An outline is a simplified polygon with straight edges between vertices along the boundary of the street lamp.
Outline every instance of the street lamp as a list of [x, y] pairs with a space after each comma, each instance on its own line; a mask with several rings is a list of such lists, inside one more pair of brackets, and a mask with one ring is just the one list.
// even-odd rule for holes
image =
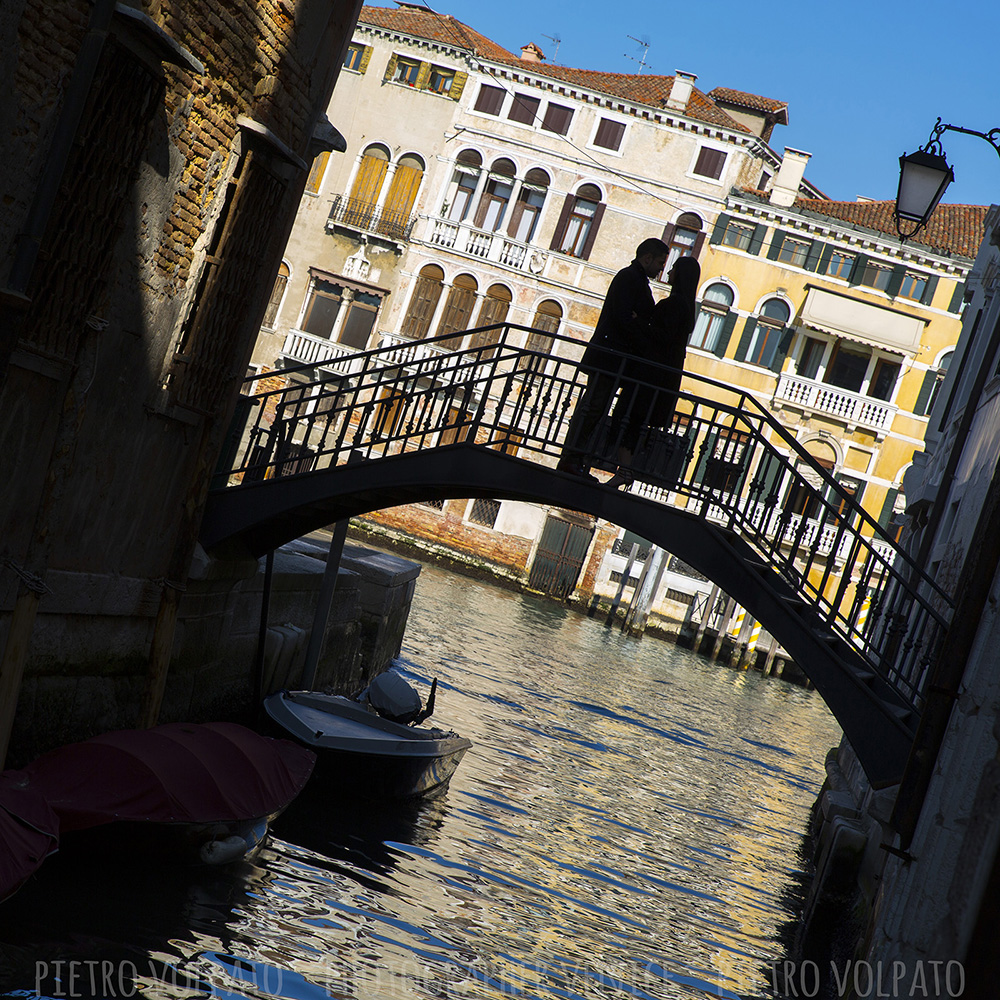
[[[916, 152], [900, 156], [900, 178], [894, 214], [898, 234], [901, 240], [909, 239], [926, 226], [930, 217], [950, 183], [954, 180], [954, 172], [947, 162], [940, 140], [941, 135], [946, 131], [954, 131], [977, 136], [987, 140], [1000, 155], [1000, 129], [993, 129], [987, 133], [943, 123], [939, 117], [925, 146]], [[911, 231], [903, 232], [903, 221], [916, 223]]]

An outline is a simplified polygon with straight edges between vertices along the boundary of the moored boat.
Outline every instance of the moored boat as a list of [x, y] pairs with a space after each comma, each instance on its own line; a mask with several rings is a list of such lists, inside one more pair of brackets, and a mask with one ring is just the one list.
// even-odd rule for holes
[[[472, 743], [452, 731], [404, 723], [383, 717], [370, 710], [364, 702], [340, 696], [311, 691], [282, 691], [268, 697], [263, 704], [268, 716], [282, 731], [317, 753], [317, 778], [346, 793], [382, 798], [405, 798], [426, 794], [447, 784]], [[426, 710], [402, 714], [418, 723], [429, 714]]]

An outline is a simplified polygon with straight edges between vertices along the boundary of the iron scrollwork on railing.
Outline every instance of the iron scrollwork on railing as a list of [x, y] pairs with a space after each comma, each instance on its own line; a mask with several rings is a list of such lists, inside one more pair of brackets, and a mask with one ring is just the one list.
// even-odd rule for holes
[[383, 236], [395, 242], [407, 242], [410, 238], [416, 219], [415, 215], [393, 211], [364, 200], [338, 195], [334, 198], [327, 225], [339, 225], [352, 229]]

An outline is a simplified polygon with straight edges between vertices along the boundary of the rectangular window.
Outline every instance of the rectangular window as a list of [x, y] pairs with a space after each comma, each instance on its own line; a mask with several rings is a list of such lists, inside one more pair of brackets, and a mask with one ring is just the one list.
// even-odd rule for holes
[[579, 257], [583, 255], [583, 250], [592, 225], [597, 206], [593, 203], [581, 199], [577, 199], [569, 216], [565, 232], [559, 248], [562, 252], [572, 256]]
[[810, 242], [785, 237], [778, 253], [778, 260], [782, 262], [792, 264], [793, 266], [804, 267], [811, 247]]
[[774, 359], [776, 350], [783, 331], [783, 327], [774, 326], [759, 320], [752, 336], [745, 360], [749, 363], [765, 367], [769, 367]]
[[806, 337], [797, 367], [797, 373], [804, 378], [815, 379], [827, 344], [818, 338]]
[[826, 264], [826, 268], [825, 273], [828, 275], [848, 279], [856, 259], [856, 255], [839, 250], [833, 250]]
[[497, 116], [499, 115], [503, 104], [505, 93], [503, 88], [486, 85], [481, 85], [478, 94], [474, 110], [487, 114]]
[[615, 151], [620, 149], [626, 127], [623, 123], [602, 117], [592, 144]]
[[712, 352], [716, 349], [725, 319], [725, 314], [710, 310], [703, 307], [699, 311], [696, 319], [696, 323], [690, 339], [690, 346]]
[[348, 48], [344, 63], [344, 68], [360, 72], [365, 46], [357, 43], [351, 43]]
[[435, 93], [442, 94], [448, 94], [454, 82], [456, 74], [454, 70], [444, 68], [432, 65], [428, 81], [427, 88]]
[[727, 226], [721, 241], [724, 245], [743, 250], [749, 249], [754, 232], [754, 227], [745, 225], [730, 221]]
[[310, 289], [302, 324], [304, 331], [320, 337], [329, 338], [340, 308], [343, 289], [340, 285], [316, 278]]
[[420, 505], [438, 510], [443, 510], [444, 503], [444, 499], [425, 499], [416, 502]]
[[928, 282], [928, 276], [914, 272], [907, 271], [904, 275], [900, 289], [899, 296], [917, 301], [921, 301], [927, 288]]
[[699, 154], [693, 170], [695, 174], [717, 180], [721, 177], [727, 156], [727, 152], [709, 147], [702, 147]]
[[338, 337], [339, 342], [363, 351], [367, 348], [371, 332], [374, 326], [381, 300], [379, 296], [356, 291], [350, 304], [350, 308]]
[[861, 277], [860, 284], [872, 288], [884, 291], [888, 286], [892, 271], [890, 267], [872, 262], [868, 262]]
[[566, 135], [569, 130], [573, 115], [573, 108], [556, 104], [550, 102], [547, 106], [541, 128], [560, 135]]
[[838, 341], [826, 370], [824, 382], [852, 392], [860, 392], [871, 356], [870, 351], [860, 346], [848, 345], [843, 341]]
[[540, 99], [518, 93], [514, 95], [511, 107], [508, 113], [508, 119], [514, 121], [530, 125], [535, 122], [540, 105]]
[[417, 79], [420, 69], [420, 61], [398, 56], [393, 77], [393, 81], [405, 84], [412, 87], [416, 85]]
[[874, 398], [887, 401], [891, 399], [901, 368], [900, 364], [885, 358], [880, 358], [876, 363], [867, 395]]
[[494, 528], [500, 509], [500, 502], [488, 499], [476, 499], [473, 503], [468, 518], [470, 522], [490, 528]]

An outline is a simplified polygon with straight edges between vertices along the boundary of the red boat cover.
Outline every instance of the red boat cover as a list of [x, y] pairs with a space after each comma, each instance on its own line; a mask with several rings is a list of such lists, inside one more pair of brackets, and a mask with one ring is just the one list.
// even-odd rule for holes
[[35, 791], [43, 796], [58, 816], [60, 832], [84, 829], [118, 820], [197, 823], [255, 819], [282, 810], [299, 792], [312, 772], [316, 755], [291, 741], [269, 739], [233, 723], [188, 724], [176, 723], [150, 729], [112, 732], [50, 751], [24, 768]]
[[0, 774], [0, 900], [5, 899], [25, 881], [58, 846], [58, 819], [42, 796], [30, 786], [28, 776], [19, 771], [5, 771]]

